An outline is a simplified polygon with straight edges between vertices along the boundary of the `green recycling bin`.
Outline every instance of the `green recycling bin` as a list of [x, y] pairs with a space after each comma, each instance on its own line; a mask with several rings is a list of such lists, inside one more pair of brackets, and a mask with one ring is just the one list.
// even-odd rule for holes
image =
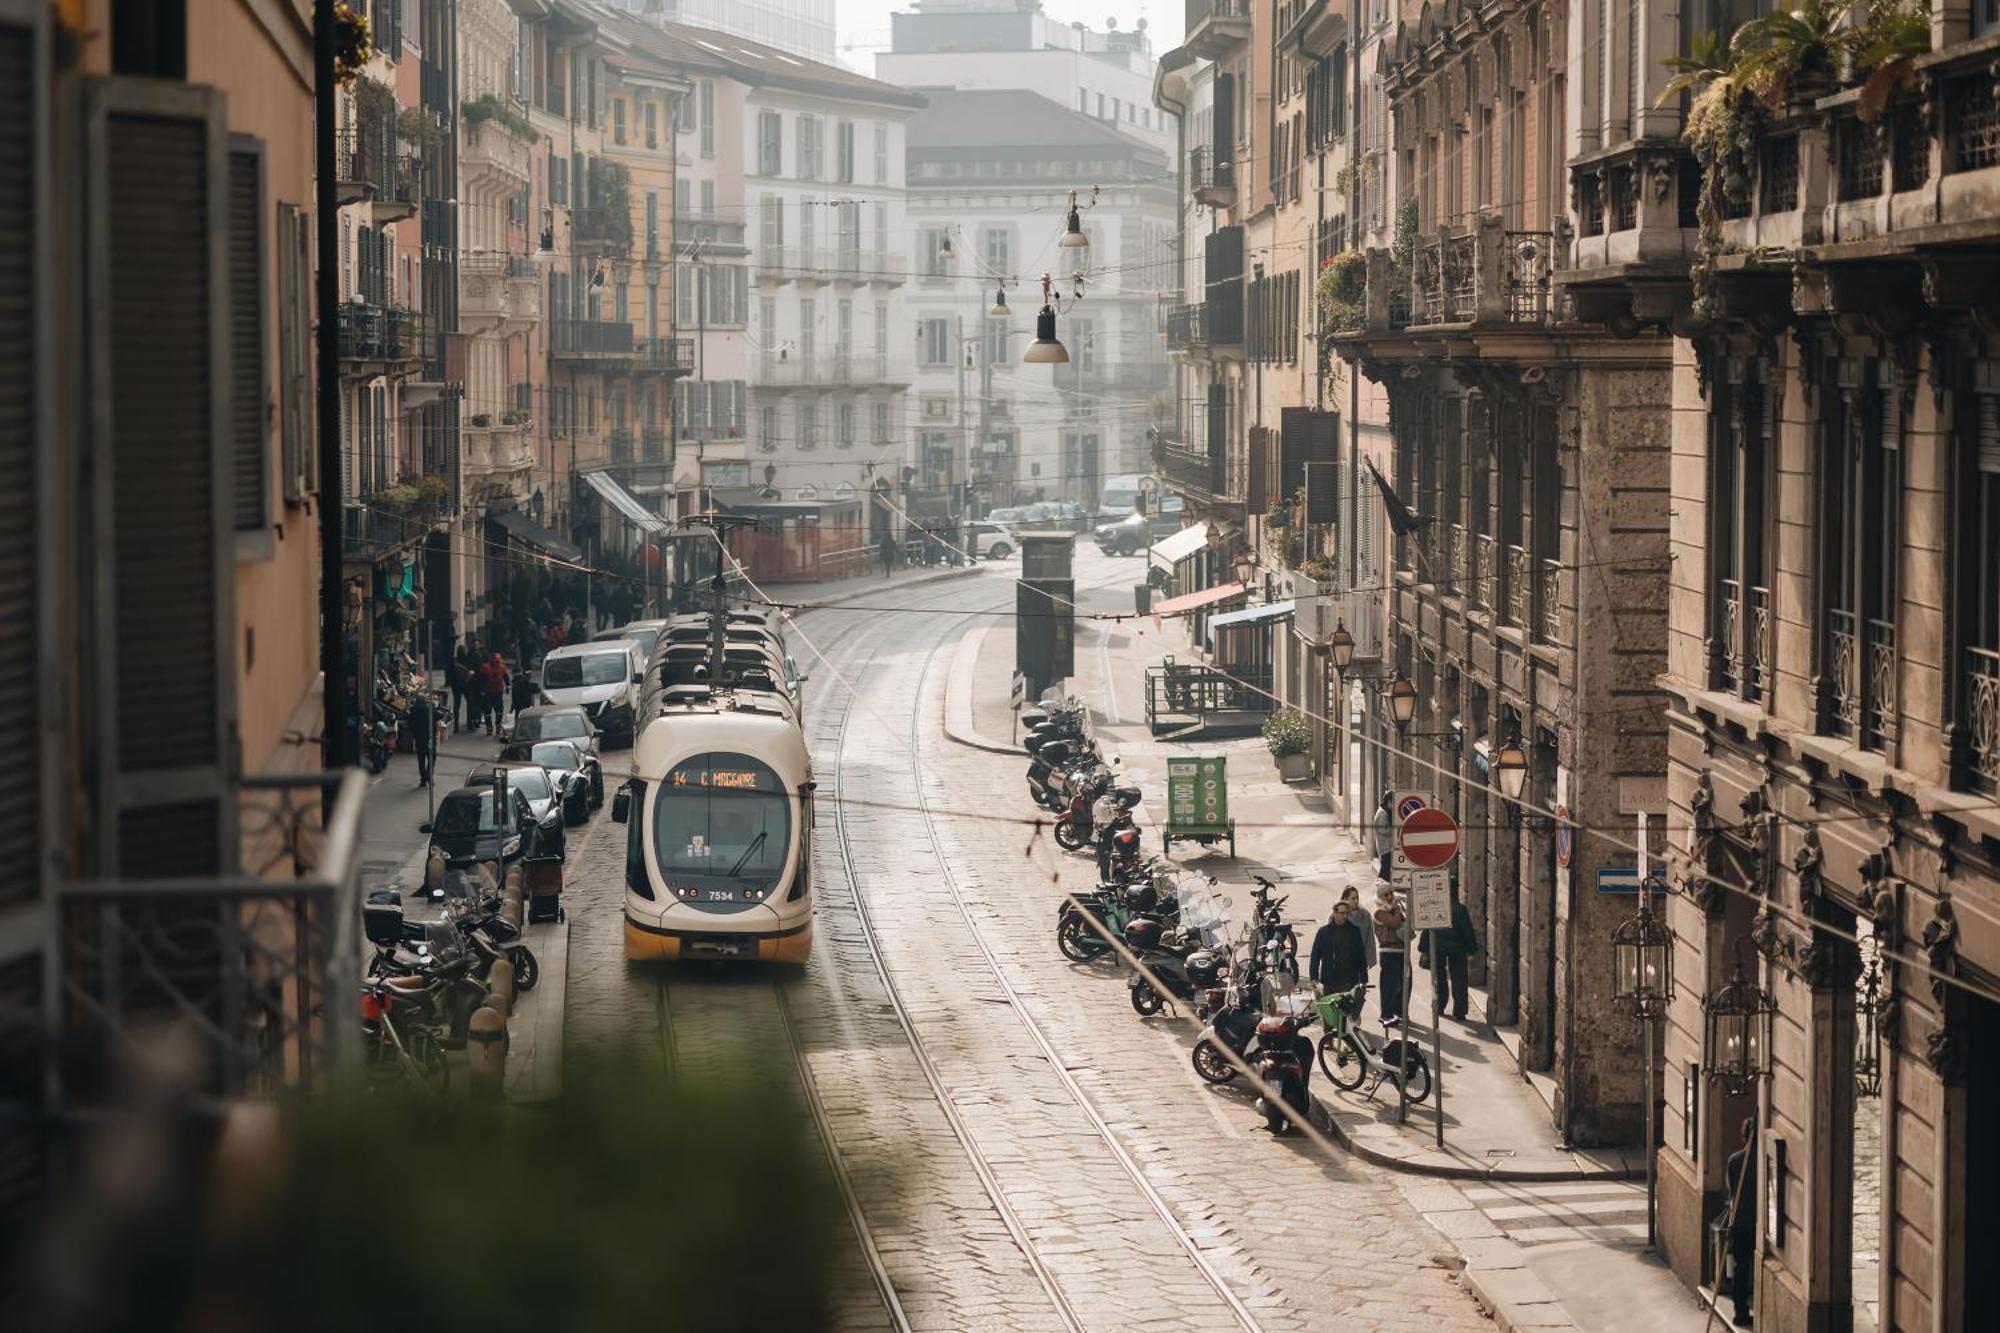
[[1152, 586], [1148, 583], [1133, 584], [1133, 591], [1136, 614], [1145, 615], [1150, 613], [1152, 596]]

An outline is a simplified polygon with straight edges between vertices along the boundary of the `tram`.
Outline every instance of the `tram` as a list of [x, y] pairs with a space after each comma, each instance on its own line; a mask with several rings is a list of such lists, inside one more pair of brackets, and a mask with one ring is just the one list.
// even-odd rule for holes
[[[732, 645], [721, 664], [706, 659], [707, 648], [661, 639], [650, 665], [641, 712], [646, 721], [631, 752], [632, 776], [614, 800], [613, 819], [627, 826], [624, 940], [628, 960], [714, 958], [804, 964], [810, 955], [813, 911], [811, 888], [812, 766], [790, 690], [763, 645], [750, 647], [747, 659]], [[698, 664], [685, 663], [689, 652], [705, 654]]]

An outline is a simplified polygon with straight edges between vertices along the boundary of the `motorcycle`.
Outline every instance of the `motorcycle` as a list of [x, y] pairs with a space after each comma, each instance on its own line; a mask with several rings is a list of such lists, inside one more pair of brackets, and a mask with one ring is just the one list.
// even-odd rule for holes
[[[1309, 1120], [1312, 1102], [1307, 1086], [1313, 1055], [1313, 1044], [1300, 1033], [1317, 1015], [1292, 1011], [1266, 1015], [1256, 1026], [1257, 1058], [1254, 1067], [1262, 1085], [1256, 1104], [1270, 1132], [1278, 1136], [1289, 1132], [1294, 1121]], [[1290, 1109], [1290, 1117], [1280, 1106]]]
[[1275, 994], [1288, 990], [1296, 984], [1298, 976], [1298, 945], [1294, 928], [1282, 919], [1282, 908], [1289, 897], [1272, 898], [1276, 887], [1270, 880], [1255, 875], [1257, 887], [1253, 892], [1250, 934], [1250, 951], [1261, 963], [1269, 982], [1269, 993], [1264, 997], [1267, 1007]]
[[1194, 1069], [1205, 1081], [1218, 1084], [1234, 1080], [1240, 1066], [1223, 1054], [1225, 1048], [1251, 1068], [1259, 1057], [1256, 1034], [1264, 1013], [1259, 1000], [1262, 990], [1261, 969], [1253, 957], [1241, 963], [1223, 986], [1210, 988], [1199, 1013], [1207, 1024], [1197, 1038], [1190, 1056]]
[[378, 705], [371, 719], [363, 729], [363, 759], [368, 772], [378, 774], [385, 771], [396, 748], [396, 722], [387, 710]]
[[1123, 878], [1137, 869], [1141, 863], [1140, 834], [1129, 808], [1119, 811], [1114, 820], [1100, 831], [1097, 846], [1100, 880], [1107, 881]]
[[1095, 891], [1068, 896], [1058, 903], [1057, 942], [1065, 956], [1076, 962], [1092, 962], [1111, 948], [1092, 920], [1123, 939], [1128, 924], [1143, 917], [1170, 924], [1178, 919], [1178, 906], [1171, 894], [1163, 896], [1150, 877], [1141, 877], [1130, 883], [1112, 882]]
[[1111, 770], [1100, 767], [1084, 780], [1073, 786], [1069, 806], [1056, 823], [1054, 835], [1058, 845], [1069, 851], [1083, 850], [1095, 844], [1104, 830], [1112, 828], [1139, 803], [1142, 794], [1138, 788], [1129, 786], [1114, 786], [1115, 776]]
[[1027, 775], [1027, 783], [1031, 795], [1038, 805], [1060, 814], [1067, 809], [1068, 799], [1067, 789], [1072, 769], [1095, 764], [1097, 757], [1095, 749], [1089, 742], [1058, 741], [1046, 746], [1033, 757]]
[[1164, 1007], [1167, 996], [1162, 994], [1161, 987], [1175, 1000], [1190, 1001], [1210, 988], [1220, 974], [1221, 958], [1204, 946], [1198, 934], [1177, 928], [1167, 929], [1154, 919], [1140, 918], [1127, 923], [1124, 934], [1127, 945], [1146, 971], [1134, 969], [1128, 980], [1129, 997], [1134, 1010], [1142, 1017], [1151, 1017]]

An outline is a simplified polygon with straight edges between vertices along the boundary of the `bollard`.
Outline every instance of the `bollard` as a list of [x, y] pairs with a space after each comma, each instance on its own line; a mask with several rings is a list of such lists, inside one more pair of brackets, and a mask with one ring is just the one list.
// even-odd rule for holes
[[503, 899], [501, 915], [516, 927], [523, 927], [525, 918], [525, 867], [519, 861], [507, 869], [502, 886]]
[[471, 1092], [474, 1100], [499, 1101], [504, 1090], [507, 1038], [506, 1019], [493, 1008], [481, 1007], [471, 1016], [468, 1033]]
[[500, 959], [490, 967], [488, 979], [489, 994], [485, 1002], [505, 1019], [511, 1015], [515, 998], [514, 967], [510, 960]]

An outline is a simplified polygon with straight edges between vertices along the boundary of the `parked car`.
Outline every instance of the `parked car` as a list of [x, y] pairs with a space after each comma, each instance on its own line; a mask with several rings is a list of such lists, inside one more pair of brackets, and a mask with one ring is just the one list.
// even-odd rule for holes
[[966, 526], [966, 541], [971, 552], [981, 558], [999, 560], [1009, 558], [1019, 549], [1019, 542], [1012, 529], [1005, 524], [988, 519], [969, 522]]
[[646, 659], [637, 642], [627, 639], [560, 646], [545, 657], [538, 680], [539, 694], [549, 704], [581, 706], [609, 744], [630, 744], [635, 734], [640, 691]]
[[543, 704], [520, 710], [516, 714], [508, 732], [508, 740], [521, 742], [556, 739], [575, 740], [593, 754], [598, 752], [598, 731], [586, 709], [577, 705], [557, 705]]
[[[503, 763], [524, 763], [538, 765], [550, 771], [564, 787], [564, 813], [569, 822], [580, 822], [603, 803], [603, 780], [601, 766], [597, 756], [582, 749], [574, 740], [544, 740], [531, 742], [513, 741], [503, 748], [499, 757]], [[578, 779], [564, 779], [566, 774], [578, 774]]]
[[1121, 519], [1096, 525], [1093, 537], [1101, 551], [1108, 555], [1119, 556], [1136, 555], [1148, 549], [1154, 541], [1151, 523], [1146, 515], [1131, 512]]
[[[439, 883], [447, 871], [468, 869], [482, 862], [494, 862], [502, 873], [516, 860], [541, 861], [562, 859], [565, 846], [561, 814], [553, 811], [537, 819], [525, 790], [510, 785], [511, 808], [499, 805], [497, 786], [466, 786], [441, 796], [432, 820], [418, 826], [430, 839], [427, 862], [435, 868]], [[427, 869], [426, 883], [434, 877]]]
[[566, 822], [565, 797], [570, 786], [584, 788], [587, 802], [587, 780], [582, 774], [552, 773], [538, 764], [508, 763], [475, 768], [465, 778], [466, 788], [493, 788], [498, 786], [500, 776], [504, 773], [509, 787], [527, 796], [531, 812], [539, 824], [548, 825], [551, 813], [555, 814], [552, 853], [559, 859], [566, 859]]
[[666, 622], [662, 619], [636, 621], [599, 632], [593, 636], [592, 642], [605, 642], [629, 639], [639, 644], [641, 661], [649, 657]]

